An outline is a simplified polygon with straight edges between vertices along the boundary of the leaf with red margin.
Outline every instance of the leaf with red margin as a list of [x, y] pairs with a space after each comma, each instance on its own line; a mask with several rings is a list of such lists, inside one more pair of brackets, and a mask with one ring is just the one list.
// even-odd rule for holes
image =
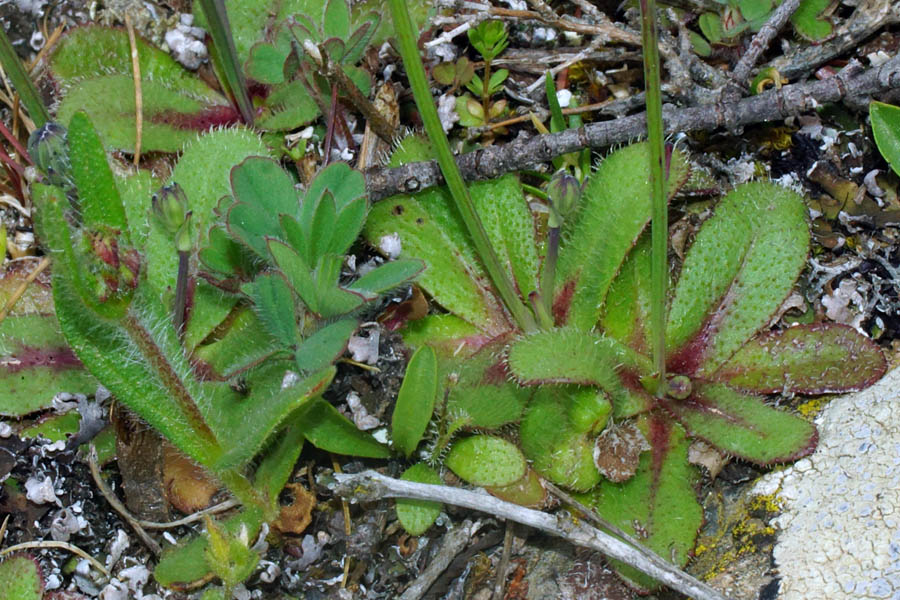
[[688, 253], [678, 281], [669, 313], [666, 336], [670, 354], [667, 370], [691, 376], [708, 376], [745, 344], [760, 328], [764, 327], [792, 288], [805, 263], [809, 242], [805, 203], [797, 193], [769, 182], [753, 182], [738, 187], [720, 201], [713, 216], [704, 223]]
[[724, 384], [695, 382], [693, 394], [686, 400], [680, 401], [667, 398], [659, 400], [660, 405], [684, 426], [691, 436], [703, 439], [719, 449], [760, 465], [767, 465], [795, 460], [809, 454], [814, 450], [818, 440], [818, 433], [813, 425], [800, 417], [785, 411], [766, 406], [760, 398], [746, 395], [731, 389]]
[[0, 563], [0, 584], [5, 594], [9, 594], [8, 598], [13, 598], [17, 600], [40, 600], [44, 587], [41, 572], [37, 561], [29, 555], [17, 555], [9, 558]]
[[818, 323], [791, 327], [782, 331], [771, 332], [758, 336], [746, 344], [712, 375], [714, 380], [746, 392], [765, 394], [783, 392], [807, 394], [854, 391], [870, 386], [883, 376], [887, 367], [883, 353], [877, 345], [851, 327], [832, 323]]
[[[682, 428], [658, 412], [640, 417], [636, 424], [651, 445], [651, 450], [642, 454], [636, 475], [628, 481], [618, 484], [604, 481], [590, 492], [576, 496], [587, 505], [592, 507], [605, 519], [632, 535], [656, 553], [680, 567], [685, 566], [703, 520], [703, 511], [697, 501], [695, 488], [700, 478], [699, 471], [687, 461], [688, 441]], [[656, 581], [628, 566], [612, 561], [619, 574], [641, 589], [647, 590], [659, 587]]]
[[[576, 216], [564, 224], [560, 251], [553, 311], [556, 320], [587, 331], [596, 324], [610, 285], [619, 271], [625, 258], [650, 221], [651, 212], [648, 158], [649, 146], [644, 142], [619, 149], [608, 156], [586, 180]], [[668, 167], [667, 192], [671, 199], [689, 177], [690, 169], [684, 154], [677, 150], [671, 152]]]

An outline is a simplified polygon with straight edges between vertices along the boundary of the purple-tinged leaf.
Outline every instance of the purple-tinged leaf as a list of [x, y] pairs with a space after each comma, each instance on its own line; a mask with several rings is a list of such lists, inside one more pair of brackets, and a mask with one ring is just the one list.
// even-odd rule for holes
[[0, 415], [19, 417], [50, 407], [53, 397], [60, 392], [91, 394], [96, 390], [97, 382], [84, 368], [82, 364], [65, 342], [55, 317], [51, 314], [27, 314], [7, 317], [0, 325], [0, 409]]
[[693, 394], [683, 402], [667, 398], [658, 400], [664, 409], [680, 422], [692, 436], [701, 438], [719, 449], [754, 463], [764, 465], [795, 460], [812, 452], [819, 438], [815, 427], [801, 417], [765, 405], [761, 398], [745, 395], [735, 391], [723, 384], [712, 383], [704, 384], [695, 381]]
[[[697, 533], [703, 521], [703, 512], [697, 501], [694, 487], [699, 481], [699, 471], [687, 461], [688, 440], [680, 427], [658, 413], [651, 413], [640, 418], [637, 424], [652, 450], [642, 453], [636, 475], [624, 483], [603, 482], [588, 493], [578, 496], [581, 501], [592, 507], [605, 519], [641, 540], [643, 544], [680, 567], [686, 564]], [[640, 588], [649, 589], [657, 587], [658, 583], [630, 567], [614, 562], [618, 572]]]
[[792, 327], [782, 331], [775, 331], [758, 336], [746, 344], [714, 374], [714, 380], [747, 392], [764, 394], [786, 392], [809, 394], [854, 391], [868, 387], [882, 377], [888, 367], [883, 354], [877, 345], [851, 327], [839, 324], [819, 323]]
[[805, 204], [798, 194], [772, 183], [754, 182], [738, 187], [721, 200], [713, 217], [704, 223], [688, 253], [679, 278], [670, 310], [667, 331], [667, 347], [671, 353], [667, 370], [687, 375], [709, 375], [747, 342], [768, 321], [790, 291], [805, 262], [809, 241]]

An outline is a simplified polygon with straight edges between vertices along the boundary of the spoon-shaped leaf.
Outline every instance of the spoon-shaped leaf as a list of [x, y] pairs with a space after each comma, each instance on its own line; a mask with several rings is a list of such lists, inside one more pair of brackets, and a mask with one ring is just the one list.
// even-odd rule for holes
[[[572, 225], [565, 224], [557, 277], [557, 296], [554, 303], [554, 311], [558, 322], [571, 323], [583, 330], [588, 330], [596, 324], [609, 287], [630, 250], [651, 219], [650, 188], [648, 180], [649, 148], [645, 142], [622, 148], [607, 157], [585, 183], [580, 206]], [[682, 152], [672, 151], [667, 184], [670, 198], [688, 178], [689, 167]]]
[[589, 435], [582, 423], [580, 427], [573, 426], [571, 415], [580, 395], [596, 398], [596, 390], [584, 388], [580, 390], [574, 386], [542, 386], [536, 391], [520, 426], [519, 434], [522, 449], [536, 471], [556, 484], [578, 491], [588, 491], [602, 479], [593, 459], [594, 437]]
[[413, 453], [421, 440], [433, 413], [438, 390], [438, 368], [436, 354], [430, 346], [422, 346], [413, 355], [409, 362], [397, 399], [392, 420], [392, 436], [395, 445], [407, 458]]
[[[586, 505], [594, 507], [602, 517], [634, 536], [656, 553], [679, 566], [686, 564], [698, 530], [703, 521], [703, 511], [696, 498], [695, 486], [699, 480], [698, 470], [687, 462], [687, 454], [689, 443], [682, 429], [659, 415], [650, 414], [639, 419], [638, 426], [651, 446], [651, 450], [642, 454], [636, 476], [621, 484], [604, 481], [592, 491], [579, 497]], [[619, 573], [645, 590], [659, 586], [656, 582], [630, 567], [615, 563]]]
[[670, 310], [667, 333], [668, 349], [676, 353], [669, 360], [669, 371], [685, 374], [709, 374], [730, 357], [761, 328], [765, 325], [790, 291], [805, 262], [809, 243], [809, 233], [805, 218], [806, 209], [802, 198], [797, 193], [772, 183], [754, 182], [739, 186], [720, 201], [713, 216], [703, 225], [685, 259]]
[[401, 258], [418, 258], [425, 263], [426, 269], [418, 281], [437, 302], [456, 315], [493, 337], [510, 328], [502, 309], [471, 249], [465, 242], [465, 234], [459, 225], [453, 226], [452, 221], [443, 219], [444, 213], [436, 210], [434, 204], [441, 202], [446, 206], [448, 201], [440, 190], [429, 190], [418, 196], [421, 200], [409, 197], [393, 197], [377, 204], [372, 208], [364, 228], [364, 235], [369, 243], [376, 247], [383, 247], [383, 240], [398, 238], [401, 245]]
[[571, 328], [560, 328], [523, 336], [512, 343], [508, 352], [508, 362], [511, 372], [521, 383], [533, 385], [548, 383], [572, 383], [584, 385], [595, 385], [609, 391], [620, 389], [620, 383], [615, 371], [622, 359], [619, 345], [609, 338]]
[[[405, 499], [398, 499], [396, 503], [396, 510], [399, 521], [408, 534], [416, 536], [423, 534], [435, 521], [439, 515], [443, 505], [439, 502]], [[442, 484], [440, 477], [431, 467], [424, 463], [417, 463], [409, 468], [402, 474], [401, 479], [408, 481], [438, 485]]]
[[785, 411], [766, 406], [760, 398], [741, 394], [722, 384], [700, 384], [694, 383], [693, 395], [682, 401], [666, 398], [659, 401], [663, 408], [681, 423], [692, 436], [702, 438], [717, 448], [755, 463], [764, 465], [795, 460], [812, 452], [819, 437], [814, 426], [802, 418]]
[[746, 344], [713, 375], [715, 380], [749, 393], [768, 394], [782, 392], [813, 394], [859, 390], [871, 385], [881, 378], [887, 367], [884, 356], [878, 346], [851, 327], [832, 323], [793, 326], [783, 331], [775, 331], [758, 336]]
[[526, 464], [521, 452], [514, 444], [502, 438], [484, 435], [476, 435], [459, 440], [454, 443], [445, 461], [446, 466], [460, 477], [473, 485], [484, 486], [505, 486], [513, 483], [524, 477], [526, 470]]

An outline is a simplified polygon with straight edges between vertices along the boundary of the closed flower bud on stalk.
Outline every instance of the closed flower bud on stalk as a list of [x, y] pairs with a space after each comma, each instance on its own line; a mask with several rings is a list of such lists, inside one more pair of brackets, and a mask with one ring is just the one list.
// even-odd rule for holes
[[44, 174], [49, 184], [67, 189], [73, 187], [71, 176], [71, 167], [68, 154], [67, 131], [61, 124], [49, 122], [33, 131], [28, 140], [27, 149], [35, 163]]
[[576, 178], [564, 170], [560, 170], [555, 173], [548, 184], [547, 193], [550, 204], [549, 220], [548, 225], [555, 228], [560, 227], [567, 217], [574, 212], [581, 195], [581, 188]]

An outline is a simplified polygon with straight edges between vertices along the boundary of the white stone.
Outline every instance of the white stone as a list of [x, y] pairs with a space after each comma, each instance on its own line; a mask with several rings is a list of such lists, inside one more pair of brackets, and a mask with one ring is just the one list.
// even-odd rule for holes
[[900, 598], [900, 532], [896, 518], [889, 517], [900, 504], [900, 488], [897, 484], [897, 459], [900, 446], [900, 369], [895, 369], [877, 384], [861, 392], [832, 399], [816, 420], [821, 435], [815, 454], [782, 471], [766, 475], [756, 484], [755, 493], [765, 493], [780, 487], [778, 496], [785, 510], [774, 522], [781, 528], [774, 551], [774, 557], [781, 579], [779, 600], [873, 600], [883, 598]]

